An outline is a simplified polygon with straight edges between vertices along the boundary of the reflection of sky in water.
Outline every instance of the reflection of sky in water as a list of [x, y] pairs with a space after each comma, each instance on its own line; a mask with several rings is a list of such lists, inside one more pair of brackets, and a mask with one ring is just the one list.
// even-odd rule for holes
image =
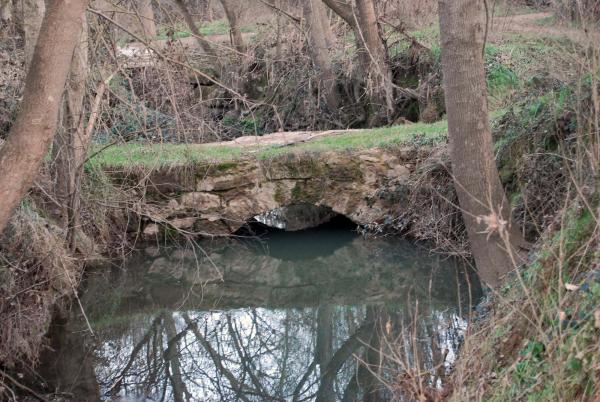
[[[249, 400], [264, 400], [268, 397], [292, 400], [296, 389], [314, 358], [315, 339], [314, 328], [303, 323], [318, 314], [314, 307], [295, 311], [273, 310], [259, 308], [219, 312], [189, 312], [188, 317], [196, 324], [202, 335], [219, 356], [221, 368], [216, 364], [180, 313], [170, 314], [178, 334], [185, 333], [179, 339], [177, 353], [180, 377], [185, 388], [182, 395], [188, 394], [195, 400], [238, 400], [236, 385], [232, 386], [224, 372], [229, 372], [245, 389]], [[101, 385], [101, 391], [105, 396], [128, 364], [134, 347], [145, 336], [138, 331], [104, 343], [98, 351], [98, 357], [107, 364], [96, 365], [96, 373]], [[128, 397], [147, 397], [151, 400], [176, 400], [173, 383], [168, 374], [154, 384], [148, 384], [148, 355], [142, 355], [129, 369], [117, 394], [120, 400], [129, 400]], [[466, 328], [466, 321], [447, 311], [434, 313], [432, 319], [440, 349], [449, 351], [443, 363], [448, 369], [454, 361], [457, 344], [457, 333], [462, 333]], [[333, 332], [332, 346], [335, 351], [351, 335], [348, 324], [341, 319], [348, 309], [359, 315], [365, 308], [337, 306], [334, 310], [336, 319]], [[303, 387], [296, 392], [298, 399], [312, 398], [319, 391], [319, 366], [310, 373]], [[356, 373], [355, 364], [347, 364], [337, 377], [336, 399], [342, 397], [344, 388]], [[169, 346], [169, 337], [164, 337], [161, 344], [163, 353]], [[173, 361], [169, 361], [168, 373], [173, 377]], [[257, 378], [250, 378], [250, 368]], [[429, 339], [419, 339], [425, 345]], [[251, 359], [251, 363], [244, 362], [244, 358]], [[162, 360], [160, 355], [151, 358]], [[402, 345], [410, 348], [408, 341]]]
[[[207, 246], [206, 252], [221, 271], [224, 281], [200, 278], [203, 285], [190, 292], [188, 279], [201, 277], [208, 269], [195, 262], [196, 257], [180, 260], [175, 270], [173, 255], [144, 256], [132, 261], [125, 274], [90, 281], [84, 300], [98, 339], [79, 342], [94, 345], [90, 372], [79, 379], [63, 378], [61, 384], [89, 381], [96, 383], [84, 388], [106, 400], [162, 400], [166, 401], [207, 400], [213, 401], [322, 400], [362, 399], [364, 393], [376, 393], [380, 401], [388, 396], [372, 373], [388, 381], [406, 365], [432, 372], [428, 382], [439, 386], [443, 382], [435, 366], [449, 368], [455, 360], [460, 339], [466, 328], [466, 319], [459, 314], [459, 306], [468, 306], [463, 269], [451, 261], [432, 256], [403, 241], [395, 239], [366, 240], [358, 237], [340, 242], [340, 236], [333, 231], [323, 237], [309, 236], [304, 240], [319, 242], [320, 250], [313, 259], [280, 259], [294, 237], [268, 240], [266, 249], [280, 247], [271, 257], [264, 247], [233, 244]], [[77, 354], [76, 342], [69, 340], [70, 354]], [[71, 331], [66, 336], [84, 338], [81, 332]], [[59, 377], [61, 359], [53, 357]], [[74, 317], [70, 325], [80, 326], [80, 317]], [[335, 245], [325, 254], [323, 244]], [[80, 372], [86, 370], [82, 356]], [[418, 303], [417, 319], [413, 316]]]

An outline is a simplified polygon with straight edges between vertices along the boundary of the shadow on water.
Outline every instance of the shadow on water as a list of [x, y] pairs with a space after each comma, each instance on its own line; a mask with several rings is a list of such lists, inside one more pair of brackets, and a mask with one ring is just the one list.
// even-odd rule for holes
[[316, 227], [292, 232], [282, 229], [269, 227], [259, 222], [252, 222], [249, 228], [245, 229], [241, 234], [248, 236], [243, 242], [246, 246], [251, 248], [260, 254], [266, 254], [273, 258], [286, 261], [305, 260], [310, 260], [331, 255], [337, 250], [349, 244], [359, 236], [355, 230], [357, 225], [342, 216], [337, 216]]
[[55, 320], [50, 332], [51, 351], [43, 357], [39, 372], [47, 384], [46, 391], [56, 391], [73, 400], [150, 401], [307, 401], [377, 401], [391, 398], [379, 380], [389, 380], [411, 364], [428, 373], [428, 385], [440, 386], [455, 357], [468, 320], [469, 306], [475, 304], [480, 294], [479, 286], [466, 275], [464, 265], [432, 255], [402, 239], [365, 239], [344, 227], [332, 225], [294, 233], [275, 231], [262, 233], [259, 240], [234, 240], [202, 241], [201, 249], [177, 249], [159, 252], [150, 247], [127, 262], [125, 269], [88, 274], [81, 299], [95, 335], [90, 334], [79, 309], [73, 308], [68, 318]]

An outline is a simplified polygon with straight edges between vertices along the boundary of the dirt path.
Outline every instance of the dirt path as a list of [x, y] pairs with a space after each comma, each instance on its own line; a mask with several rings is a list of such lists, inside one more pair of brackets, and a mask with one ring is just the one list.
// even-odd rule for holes
[[533, 13], [510, 16], [494, 17], [492, 21], [492, 29], [491, 27], [492, 40], [498, 39], [496, 36], [508, 33], [512, 33], [542, 37], [552, 37], [556, 38], [565, 37], [576, 43], [583, 45], [588, 45], [591, 43], [600, 43], [600, 32], [596, 31], [592, 32], [586, 32], [582, 30], [565, 26], [555, 22], [551, 25], [546, 25], [541, 23], [544, 18], [551, 18], [553, 14], [548, 12], [541, 12], [539, 13]]

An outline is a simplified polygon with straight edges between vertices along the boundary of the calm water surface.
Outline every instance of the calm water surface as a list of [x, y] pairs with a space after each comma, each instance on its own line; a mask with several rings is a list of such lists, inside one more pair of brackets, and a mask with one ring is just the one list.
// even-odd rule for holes
[[465, 266], [431, 254], [401, 239], [365, 239], [347, 230], [323, 229], [298, 232], [274, 232], [259, 240], [202, 241], [199, 248], [149, 249], [133, 257], [122, 270], [89, 274], [81, 299], [92, 333], [78, 307], [74, 305], [69, 317], [56, 321], [51, 330], [52, 351], [45, 354], [40, 372], [48, 388], [78, 400], [143, 401], [321, 401], [386, 400], [391, 396], [380, 380], [391, 381], [410, 368], [429, 372], [428, 384], [440, 386], [455, 357], [471, 307], [481, 295], [477, 284], [465, 276]]

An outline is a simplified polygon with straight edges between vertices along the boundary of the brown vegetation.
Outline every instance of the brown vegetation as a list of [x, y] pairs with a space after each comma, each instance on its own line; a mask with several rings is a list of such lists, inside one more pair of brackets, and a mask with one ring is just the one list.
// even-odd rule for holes
[[[150, 221], [188, 238], [207, 233], [214, 217], [193, 220], [190, 228], [176, 225], [189, 218], [181, 208], [167, 218], [155, 213], [163, 200], [171, 208], [189, 193], [195, 195], [201, 174], [196, 165], [174, 164], [157, 169], [125, 168], [111, 175], [87, 162], [89, 157], [125, 143], [203, 143], [277, 131], [326, 130], [438, 121], [447, 113], [450, 144], [416, 133], [401, 149], [412, 156], [396, 172], [386, 152], [378, 163], [372, 153], [311, 153], [306, 159], [290, 157], [250, 163], [232, 181], [249, 179], [231, 191], [249, 207], [256, 177], [285, 162], [286, 180], [304, 180], [301, 162], [322, 156], [325, 175], [340, 175], [343, 186], [361, 187], [351, 180], [370, 180], [367, 198], [344, 200], [339, 187], [325, 197], [309, 185], [295, 186], [262, 200], [274, 208], [295, 201], [329, 203], [350, 217], [353, 208], [385, 205], [391, 214], [363, 227], [370, 232], [395, 231], [427, 242], [431, 249], [468, 257], [471, 250], [481, 278], [491, 286], [493, 309], [468, 337], [452, 378], [440, 368], [446, 358], [435, 344], [437, 371], [428, 373], [411, 366], [401, 347], [384, 346], [405, 371], [392, 375], [392, 392], [425, 400], [482, 398], [489, 396], [520, 399], [528, 393], [578, 399], [592, 395], [597, 364], [597, 332], [590, 318], [596, 301], [572, 290], [589, 282], [589, 272], [598, 269], [598, 181], [599, 151], [598, 49], [592, 44], [600, 12], [595, 1], [577, 0], [546, 2], [558, 19], [573, 26], [543, 26], [550, 15], [497, 18], [497, 9], [476, 0], [440, 0], [441, 64], [436, 29], [429, 26], [437, 11], [436, 1], [315, 0], [297, 1], [256, 0], [250, 7], [231, 0], [199, 2], [94, 2], [89, 13], [86, 1], [51, 1], [21, 0], [17, 18], [13, 0], [0, 2], [0, 35], [0, 139], [0, 215], [0, 291], [0, 391], [22, 387], [7, 371], [34, 365], [54, 309], [75, 295], [84, 264], [102, 254], [124, 257]], [[503, 117], [497, 121], [492, 139], [487, 97], [492, 67], [517, 81], [505, 54], [489, 56], [484, 48], [486, 38], [501, 46], [509, 33], [534, 33], [570, 38], [574, 56], [566, 71], [544, 71], [529, 82], [510, 83], [511, 91], [532, 91], [524, 95], [505, 94]], [[192, 189], [164, 192], [159, 181], [185, 171], [193, 176]], [[254, 208], [229, 216], [228, 234], [255, 214]], [[364, 352], [361, 373], [384, 363], [379, 353]], [[538, 241], [535, 255], [521, 268], [524, 241]], [[236, 206], [220, 194], [214, 208], [229, 212]], [[586, 318], [581, 333], [570, 328], [579, 312]], [[332, 382], [327, 377], [318, 394], [324, 398], [331, 392]], [[582, 365], [574, 375], [567, 368], [574, 358]], [[376, 389], [375, 376], [368, 376], [368, 390]], [[559, 366], [551, 370], [542, 364], [545, 358]], [[377, 174], [369, 176], [368, 163], [376, 165]], [[520, 389], [506, 386], [518, 376]], [[531, 367], [543, 373], [541, 378], [526, 371]], [[547, 99], [560, 98], [553, 110]], [[535, 43], [542, 54], [545, 43]], [[551, 380], [565, 389], [548, 385]]]

